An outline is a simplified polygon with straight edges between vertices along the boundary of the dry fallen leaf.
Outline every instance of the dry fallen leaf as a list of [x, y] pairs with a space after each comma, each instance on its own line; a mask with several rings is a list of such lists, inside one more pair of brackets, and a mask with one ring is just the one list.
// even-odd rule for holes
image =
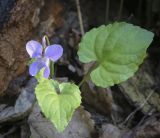
[[57, 131], [50, 121], [43, 117], [40, 111], [38, 104], [35, 104], [33, 111], [30, 115], [28, 121], [28, 122], [30, 126], [31, 134], [31, 138], [68, 138], [91, 138], [92, 133], [94, 133], [94, 123], [92, 119], [91, 121], [90, 114], [81, 107], [76, 110], [73, 116], [71, 121], [67, 127], [64, 131], [63, 133], [58, 133]]

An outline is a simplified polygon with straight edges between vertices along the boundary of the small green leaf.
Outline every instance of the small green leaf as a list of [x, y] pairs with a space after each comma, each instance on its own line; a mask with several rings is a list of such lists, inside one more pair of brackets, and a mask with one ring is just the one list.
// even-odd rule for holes
[[36, 58], [31, 58], [28, 62], [27, 64], [28, 66], [37, 60]]
[[148, 47], [152, 41], [153, 37], [153, 33], [141, 28], [137, 26], [123, 22], [117, 23], [110, 24], [106, 26], [101, 26], [90, 31], [83, 37], [79, 47], [78, 55], [81, 62], [86, 63], [93, 61], [97, 62], [98, 66], [95, 70], [92, 71], [90, 75], [92, 80], [97, 86], [106, 87], [114, 85], [126, 80], [130, 77], [137, 71], [138, 67], [143, 61], [143, 60], [146, 56], [146, 51]]
[[[63, 83], [59, 84], [57, 81], [45, 79], [44, 81], [39, 83], [36, 87], [35, 91], [37, 99], [42, 111], [48, 119], [50, 119], [59, 132], [62, 132], [68, 124], [71, 119], [72, 116], [75, 109], [79, 106], [80, 106], [81, 100], [80, 92], [79, 88], [75, 84], [67, 83]], [[61, 94], [57, 94], [57, 89], [60, 93]]]

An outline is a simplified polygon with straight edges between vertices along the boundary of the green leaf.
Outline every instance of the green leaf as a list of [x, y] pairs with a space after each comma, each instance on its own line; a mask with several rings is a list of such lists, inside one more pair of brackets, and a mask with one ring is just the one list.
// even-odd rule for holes
[[31, 58], [28, 62], [27, 64], [28, 66], [37, 60], [36, 58]]
[[115, 23], [104, 26], [104, 25], [97, 28], [93, 29], [87, 33], [85, 35], [82, 39], [81, 44], [80, 42], [79, 48], [78, 55], [81, 62], [86, 63], [93, 61], [94, 61], [98, 64], [97, 68], [92, 71], [90, 75], [91, 76], [91, 80], [98, 86], [105, 87], [112, 86], [126, 80], [130, 77], [137, 71], [138, 67], [143, 61], [143, 60], [146, 56], [146, 51], [148, 47], [152, 41], [153, 37], [153, 33], [141, 28], [137, 26], [123, 22], [117, 23], [116, 21]]
[[[62, 132], [68, 124], [71, 119], [72, 116], [75, 109], [79, 106], [80, 106], [81, 100], [80, 92], [79, 88], [75, 84], [67, 83], [63, 83], [59, 84], [57, 81], [45, 79], [44, 81], [39, 83], [36, 87], [35, 91], [37, 99], [42, 111], [48, 119], [50, 119], [59, 132]], [[60, 94], [56, 94], [59, 90]]]

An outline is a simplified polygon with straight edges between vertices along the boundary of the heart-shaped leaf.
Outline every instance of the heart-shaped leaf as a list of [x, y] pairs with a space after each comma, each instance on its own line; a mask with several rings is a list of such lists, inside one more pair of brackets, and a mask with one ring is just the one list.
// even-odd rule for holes
[[[35, 90], [36, 96], [37, 99], [42, 111], [48, 119], [50, 119], [59, 132], [62, 132], [68, 124], [68, 123], [71, 119], [73, 113], [75, 109], [79, 106], [80, 106], [81, 100], [80, 91], [78, 87], [78, 86], [75, 85], [70, 83], [63, 83], [59, 84], [57, 81], [45, 79], [44, 81], [40, 81]], [[59, 94], [56, 93], [59, 91]]]
[[152, 41], [153, 37], [153, 33], [141, 28], [137, 26], [123, 22], [117, 23], [110, 24], [106, 26], [102, 26], [93, 29], [87, 33], [85, 35], [82, 39], [81, 44], [80, 42], [78, 54], [79, 58], [83, 63], [87, 63], [93, 61], [97, 62], [97, 68], [91, 72], [90, 77], [91, 75], [91, 79], [97, 86], [106, 87], [114, 85], [126, 80], [130, 77], [137, 71], [138, 67], [143, 61], [143, 60], [146, 56], [146, 51], [148, 47]]

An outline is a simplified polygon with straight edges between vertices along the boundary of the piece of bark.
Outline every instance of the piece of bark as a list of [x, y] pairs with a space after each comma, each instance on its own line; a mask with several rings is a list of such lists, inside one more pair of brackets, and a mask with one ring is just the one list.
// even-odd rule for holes
[[145, 120], [144, 124], [143, 124], [140, 126], [138, 126], [134, 128], [130, 131], [122, 136], [122, 138], [159, 138], [160, 136], [160, 115], [156, 115], [158, 116], [151, 116], [149, 119]]
[[4, 92], [9, 84], [10, 80], [16, 77], [24, 72], [26, 68], [27, 54], [25, 50], [25, 45], [28, 39], [30, 39], [33, 34], [33, 29], [36, 25], [35, 26], [35, 21], [37, 21], [38, 16], [37, 14], [37, 19], [35, 16], [38, 9], [39, 11], [42, 6], [43, 2], [43, 0], [16, 0], [18, 1], [12, 0], [1, 0], [0, 3], [0, 25], [1, 29], [0, 34], [0, 76], [1, 74], [0, 81], [0, 95], [4, 94]]
[[35, 78], [32, 78], [28, 83], [25, 88], [24, 87], [21, 91], [21, 93], [17, 99], [14, 106], [8, 106], [8, 107], [4, 105], [0, 105], [0, 124], [2, 124], [8, 122], [15, 122], [20, 120], [26, 117], [31, 111], [35, 101], [34, 89], [37, 83], [37, 82]]
[[107, 114], [110, 118], [112, 107], [113, 102], [112, 95], [111, 91], [109, 89], [105, 89], [98, 87], [97, 87], [90, 81], [88, 82], [86, 84], [86, 82], [82, 85], [81, 89], [82, 95], [82, 101], [98, 111], [105, 114], [106, 116]]
[[121, 138], [121, 137], [124, 132], [117, 127], [111, 124], [104, 124], [103, 123], [102, 128], [100, 132], [100, 137], [98, 138]]
[[95, 130], [94, 127], [94, 123], [92, 119], [91, 120], [91, 115], [81, 107], [78, 108], [74, 113], [71, 120], [68, 125], [63, 132], [59, 133], [51, 122], [47, 119], [42, 116], [40, 109], [38, 105], [39, 104], [35, 104], [33, 111], [30, 115], [28, 119], [28, 122], [30, 126], [31, 133], [31, 137], [34, 138], [46, 138], [44, 137], [51, 138], [92, 138], [92, 134], [93, 134]]
[[[141, 111], [144, 113], [148, 113], [149, 111], [154, 109], [155, 110], [160, 111], [160, 100], [159, 96], [160, 96], [158, 92], [157, 93], [155, 89], [156, 87], [156, 83], [157, 83], [152, 73], [151, 66], [148, 60], [145, 60], [145, 61], [139, 69], [137, 73], [132, 77], [128, 80], [120, 84], [119, 85], [120, 88], [122, 92], [131, 104], [136, 107], [142, 106]], [[147, 101], [146, 102], [147, 97], [151, 94]], [[145, 102], [145, 104], [142, 107], [143, 102]], [[154, 93], [152, 94], [150, 93]]]

